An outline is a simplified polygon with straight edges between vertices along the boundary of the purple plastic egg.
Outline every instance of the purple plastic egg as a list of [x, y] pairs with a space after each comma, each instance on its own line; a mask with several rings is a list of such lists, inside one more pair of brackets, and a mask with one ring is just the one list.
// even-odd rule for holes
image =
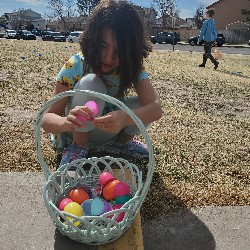
[[106, 200], [102, 200], [104, 205], [103, 212], [101, 213], [105, 213], [108, 212], [112, 209], [110, 205]]

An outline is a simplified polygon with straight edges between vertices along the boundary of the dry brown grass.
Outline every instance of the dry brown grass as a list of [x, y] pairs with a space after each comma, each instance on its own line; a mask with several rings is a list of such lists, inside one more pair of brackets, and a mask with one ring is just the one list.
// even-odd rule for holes
[[[164, 212], [172, 206], [191, 206], [211, 204], [218, 205], [250, 205], [250, 77], [249, 56], [225, 55], [219, 66], [218, 70], [214, 71], [210, 62], [204, 70], [197, 67], [201, 59], [201, 53], [179, 52], [161, 52], [157, 51], [152, 53], [145, 63], [153, 83], [159, 92], [161, 96], [164, 115], [160, 121], [156, 122], [148, 129], [154, 145], [157, 162], [156, 170], [150, 190], [142, 210], [146, 218]], [[0, 46], [1, 52], [0, 57], [0, 87], [1, 91], [0, 108], [0, 149], [1, 171], [41, 171], [41, 167], [37, 161], [34, 143], [34, 124], [37, 112], [43, 103], [50, 98], [52, 91], [55, 77], [66, 58], [78, 51], [79, 47], [75, 44], [32, 41], [9, 41], [1, 40]], [[48, 142], [44, 149], [45, 158], [53, 161], [53, 153]], [[239, 70], [242, 74], [236, 75]]]

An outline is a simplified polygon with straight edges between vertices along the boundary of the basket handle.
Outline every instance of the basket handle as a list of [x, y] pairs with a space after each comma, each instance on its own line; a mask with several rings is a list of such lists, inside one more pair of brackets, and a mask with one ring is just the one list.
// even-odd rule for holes
[[151, 141], [143, 123], [134, 113], [131, 109], [130, 109], [122, 102], [111, 96], [97, 92], [88, 90], [69, 90], [71, 91], [66, 91], [58, 94], [53, 97], [42, 106], [38, 114], [37, 119], [35, 125], [35, 142], [38, 160], [43, 168], [46, 182], [51, 174], [51, 172], [48, 165], [45, 161], [42, 154], [41, 143], [41, 128], [42, 118], [46, 110], [53, 104], [57, 101], [66, 97], [73, 96], [77, 94], [83, 94], [88, 95], [99, 98], [105, 101], [115, 105], [128, 114], [132, 119], [138, 127], [141, 133], [144, 137], [148, 148], [149, 154], [149, 160], [148, 165], [147, 178], [146, 182], [150, 184], [152, 178], [155, 165], [155, 161]]

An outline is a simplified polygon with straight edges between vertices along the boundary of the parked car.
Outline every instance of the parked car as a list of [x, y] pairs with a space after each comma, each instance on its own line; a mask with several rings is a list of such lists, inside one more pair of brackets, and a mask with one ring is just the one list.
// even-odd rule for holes
[[17, 33], [17, 40], [23, 39], [24, 40], [36, 40], [36, 36], [29, 31], [25, 30], [19, 30]]
[[57, 41], [66, 42], [66, 37], [64, 36], [59, 32], [48, 32], [43, 35], [42, 36], [42, 40], [45, 41], [52, 41], [59, 42]]
[[74, 43], [78, 43], [79, 41], [80, 35], [84, 32], [80, 31], [73, 31], [75, 32], [71, 32], [68, 37], [68, 42]]
[[41, 31], [36, 29], [34, 29], [30, 32], [32, 33], [36, 36], [41, 36]]
[[[150, 39], [153, 44], [157, 43], [161, 44], [162, 43], [173, 44], [173, 32], [161, 32], [155, 35], [156, 36], [151, 36]], [[174, 44], [175, 44], [180, 41], [180, 37], [175, 31], [174, 33]]]
[[15, 30], [7, 29], [5, 32], [5, 33], [4, 37], [8, 39], [15, 39], [17, 36], [17, 32]]
[[248, 42], [248, 45], [250, 45], [250, 39]]
[[[189, 38], [187, 42], [192, 46], [197, 45], [202, 45], [204, 44], [204, 40], [201, 40], [200, 44], [198, 41], [199, 39], [199, 34], [198, 36], [194, 36]], [[225, 43], [225, 36], [222, 34], [217, 34], [217, 38], [216, 43], [217, 41], [217, 46], [220, 47]]]

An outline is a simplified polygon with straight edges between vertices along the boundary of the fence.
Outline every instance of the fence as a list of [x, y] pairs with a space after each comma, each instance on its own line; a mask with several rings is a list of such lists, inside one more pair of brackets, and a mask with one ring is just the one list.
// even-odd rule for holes
[[[225, 36], [225, 42], [231, 44], [243, 44], [247, 43], [250, 39], [250, 31], [248, 30], [217, 30], [217, 33], [222, 34]], [[189, 37], [198, 35], [200, 32], [201, 31], [197, 29], [195, 30], [180, 29], [176, 31], [176, 32], [180, 34], [180, 37], [181, 41], [187, 41], [187, 40]]]

